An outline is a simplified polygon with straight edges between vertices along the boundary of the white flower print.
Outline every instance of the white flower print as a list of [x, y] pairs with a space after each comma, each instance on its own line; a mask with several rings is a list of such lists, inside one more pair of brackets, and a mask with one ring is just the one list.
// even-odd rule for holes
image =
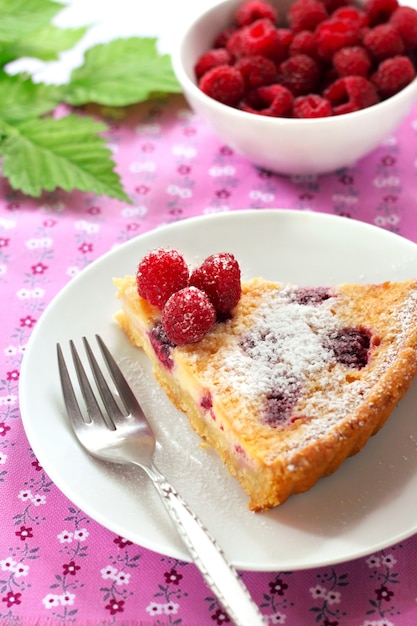
[[340, 603], [341, 593], [337, 591], [332, 590], [326, 593], [326, 599], [329, 605]]
[[45, 289], [37, 287], [31, 291], [31, 296], [34, 298], [40, 298], [44, 297], [45, 293]]
[[122, 210], [121, 213], [123, 217], [144, 216], [148, 211], [147, 207], [141, 206], [136, 206], [134, 207], [128, 207]]
[[44, 604], [45, 608], [49, 609], [60, 605], [60, 598], [58, 595], [54, 594], [47, 594], [42, 600], [43, 605]]
[[89, 233], [95, 233], [99, 231], [99, 225], [94, 223], [89, 222], [85, 220], [80, 220], [75, 222], [74, 226], [76, 230], [80, 230]]
[[16, 292], [17, 298], [21, 300], [28, 299], [31, 297], [31, 292], [30, 290], [25, 288], [22, 288]]
[[59, 596], [58, 596], [60, 604], [64, 606], [67, 605], [73, 605], [76, 595], [71, 593], [67, 592], [66, 593]]
[[27, 240], [26, 245], [27, 248], [31, 250], [35, 249], [44, 248], [51, 248], [53, 244], [53, 239], [48, 237], [45, 237], [41, 238], [34, 238]]
[[13, 394], [11, 394], [4, 396], [0, 397], [0, 405], [3, 406], [12, 406], [16, 403], [17, 399], [17, 396]]
[[7, 454], [0, 452], [0, 465], [5, 464], [7, 459]]
[[69, 531], [65, 530], [62, 531], [62, 532], [57, 535], [57, 537], [61, 544], [62, 543], [71, 543], [73, 539], [73, 533]]
[[369, 568], [373, 569], [373, 568], [381, 566], [380, 565], [380, 558], [374, 555], [372, 555], [366, 559], [366, 562]]
[[217, 166], [213, 166], [213, 167], [209, 169], [209, 172], [210, 176], [214, 177], [225, 176], [232, 176], [234, 175], [236, 171], [234, 167], [229, 165], [223, 167]]
[[69, 266], [66, 271], [66, 274], [71, 277], [73, 277], [79, 274], [80, 270], [81, 269], [75, 266]]
[[17, 562], [10, 558], [7, 558], [0, 561], [0, 566], [2, 571], [15, 571], [15, 567], [17, 564]]
[[109, 579], [116, 580], [116, 577], [118, 573], [117, 569], [111, 565], [107, 565], [106, 567], [100, 570], [103, 579]]
[[130, 580], [130, 573], [119, 571], [115, 576], [115, 580], [116, 584], [121, 585], [128, 584]]
[[317, 599], [318, 598], [326, 598], [327, 594], [327, 589], [319, 585], [316, 585], [316, 586], [309, 589], [310, 592], [313, 598]]
[[7, 265], [3, 264], [0, 264], [0, 275], [5, 275], [7, 272]]
[[277, 612], [269, 616], [268, 617], [268, 621], [272, 624], [285, 624], [287, 616], [285, 614], [278, 612]]
[[197, 152], [196, 152], [195, 148], [192, 148], [187, 146], [179, 145], [174, 145], [172, 149], [172, 153], [176, 156], [183, 156], [187, 158], [193, 158], [195, 157]]
[[29, 566], [23, 563], [17, 563], [14, 569], [14, 575], [17, 579], [18, 578], [22, 576], [27, 576], [29, 572]]
[[381, 557], [381, 561], [382, 565], [388, 568], [391, 568], [398, 562], [392, 554], [386, 554], [388, 555], [384, 555]]
[[178, 613], [179, 605], [179, 604], [173, 602], [169, 602], [169, 603], [162, 605], [163, 611], [166, 615], [173, 615]]
[[145, 171], [146, 172], [154, 172], [156, 168], [156, 164], [154, 162], [150, 161], [146, 161], [142, 162], [132, 162], [129, 167], [129, 170], [134, 173]]
[[0, 226], [4, 228], [5, 230], [9, 230], [15, 228], [16, 226], [16, 222], [17, 221], [4, 218], [0, 218]]
[[11, 345], [9, 346], [7, 346], [4, 350], [4, 354], [7, 356], [12, 356], [16, 355], [17, 351], [17, 349], [15, 346]]
[[25, 502], [32, 499], [32, 494], [30, 490], [21, 490], [18, 495], [18, 499], [19, 499], [23, 502]]
[[42, 494], [37, 494], [31, 498], [32, 502], [35, 506], [46, 504], [46, 496]]
[[164, 607], [162, 604], [154, 603], [156, 602], [152, 602], [146, 607], [146, 611], [151, 615], [160, 615], [164, 613]]
[[85, 541], [88, 538], [89, 534], [89, 533], [86, 528], [82, 528], [80, 529], [76, 529], [74, 532], [73, 537], [74, 535], [74, 540], [81, 542]]

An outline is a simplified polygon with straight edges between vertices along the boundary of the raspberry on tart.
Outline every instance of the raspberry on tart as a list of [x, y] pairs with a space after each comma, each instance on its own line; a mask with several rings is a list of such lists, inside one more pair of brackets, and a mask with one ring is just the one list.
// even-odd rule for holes
[[216, 319], [216, 311], [208, 295], [203, 291], [194, 286], [188, 286], [172, 294], [166, 303], [162, 311], [161, 323], [167, 337], [170, 342], [175, 345], [179, 345], [195, 343], [201, 340], [215, 323]]
[[161, 248], [153, 250], [142, 259], [138, 266], [136, 276], [136, 284], [139, 295], [146, 299], [153, 305], [162, 307], [168, 299], [174, 292], [187, 286], [189, 278], [189, 269], [183, 257], [178, 251]]
[[239, 301], [241, 294], [241, 274], [239, 265], [233, 254], [224, 252], [211, 255], [204, 260], [203, 263], [192, 271], [190, 277], [190, 285], [194, 286], [203, 291], [207, 294], [218, 315], [225, 315], [229, 314]]

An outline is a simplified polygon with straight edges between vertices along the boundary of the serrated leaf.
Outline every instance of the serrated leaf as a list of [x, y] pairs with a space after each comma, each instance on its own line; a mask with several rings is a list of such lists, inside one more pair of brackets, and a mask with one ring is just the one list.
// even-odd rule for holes
[[63, 9], [63, 5], [52, 0], [0, 0], [0, 42], [10, 42], [17, 41], [47, 26], [55, 15]]
[[75, 189], [107, 196], [130, 202], [121, 185], [119, 175], [115, 172], [110, 150], [106, 148], [104, 139], [98, 134], [106, 129], [105, 125], [89, 118], [70, 115], [57, 120], [52, 118], [36, 119], [24, 122], [15, 126], [0, 146], [0, 151], [3, 158], [3, 173], [9, 180], [12, 187], [32, 196], [39, 197], [43, 189], [50, 191], [58, 187], [66, 191]]
[[26, 78], [20, 75], [11, 76], [0, 71], [0, 121], [10, 124], [37, 117], [51, 111], [62, 99], [62, 92], [59, 86], [32, 83], [31, 78]]
[[156, 46], [156, 40], [152, 38], [136, 38], [118, 39], [108, 43], [96, 45], [85, 52], [85, 61], [82, 67], [73, 70], [66, 92], [66, 101], [74, 106], [92, 102], [109, 106], [124, 106], [143, 101], [156, 94], [181, 92], [180, 86], [173, 72], [169, 55], [159, 55]]
[[60, 28], [50, 24], [39, 30], [31, 33], [23, 39], [17, 42], [13, 42], [6, 51], [9, 55], [8, 61], [25, 57], [32, 57], [46, 61], [52, 61], [58, 59], [59, 53], [70, 49], [82, 38], [89, 27], [71, 28]]

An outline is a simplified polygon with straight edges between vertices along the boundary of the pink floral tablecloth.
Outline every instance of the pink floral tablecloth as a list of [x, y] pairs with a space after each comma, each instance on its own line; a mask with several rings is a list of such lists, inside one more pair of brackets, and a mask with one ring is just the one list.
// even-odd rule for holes
[[[112, 624], [143, 625], [219, 626], [230, 622], [200, 577], [195, 566], [156, 554], [111, 533], [76, 508], [49, 479], [31, 450], [20, 420], [18, 387], [21, 362], [30, 334], [53, 297], [83, 268], [114, 246], [161, 225], [203, 214], [249, 208], [276, 207], [345, 215], [393, 231], [417, 242], [417, 107], [402, 125], [398, 132], [355, 167], [321, 177], [281, 177], [255, 168], [217, 139], [203, 121], [192, 114], [180, 96], [165, 101], [148, 103], [123, 111], [101, 111], [109, 125], [108, 140], [127, 190], [133, 201], [132, 205], [79, 193], [50, 193], [38, 201], [26, 198], [0, 183], [0, 286], [1, 290], [0, 367], [0, 624], [30, 626], [69, 624], [91, 626]], [[290, 626], [415, 626], [417, 622], [417, 536], [356, 561], [311, 570], [290, 572], [242, 572], [243, 578], [269, 623]]]

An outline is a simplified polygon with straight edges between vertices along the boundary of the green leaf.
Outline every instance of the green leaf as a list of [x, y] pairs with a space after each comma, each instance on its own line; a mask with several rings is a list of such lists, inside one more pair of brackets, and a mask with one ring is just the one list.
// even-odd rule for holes
[[0, 71], [0, 121], [12, 124], [40, 116], [54, 109], [58, 103], [62, 100], [62, 93], [61, 88], [53, 85], [37, 84], [33, 83], [31, 79], [19, 75], [11, 76]]
[[47, 26], [55, 15], [63, 9], [63, 5], [52, 0], [0, 0], [0, 42], [11, 42], [18, 41]]
[[50, 191], [58, 187], [66, 191], [76, 189], [116, 198], [130, 203], [130, 200], [122, 188], [118, 174], [115, 172], [110, 150], [105, 145], [105, 140], [97, 134], [106, 129], [105, 125], [90, 118], [70, 115], [57, 120], [50, 118], [30, 120], [6, 129], [8, 136], [0, 145], [0, 152], [3, 158], [3, 173], [9, 180], [12, 187], [32, 196], [39, 197], [43, 189]]
[[156, 40], [152, 38], [128, 38], [118, 39], [106, 44], [99, 44], [88, 50], [85, 55], [85, 62], [83, 66], [73, 70], [67, 89], [65, 98], [67, 102], [73, 105], [79, 105], [92, 102], [109, 106], [124, 106], [143, 101], [154, 95], [162, 93], [180, 93], [181, 89], [172, 69], [169, 55], [159, 55], [156, 46]]
[[89, 27], [73, 28], [60, 28], [53, 25], [48, 25], [38, 31], [32, 32], [22, 40], [9, 45], [8, 54], [12, 55], [9, 60], [25, 57], [32, 57], [47, 61], [52, 61], [57, 59], [60, 52], [68, 50], [74, 46], [84, 35]]

